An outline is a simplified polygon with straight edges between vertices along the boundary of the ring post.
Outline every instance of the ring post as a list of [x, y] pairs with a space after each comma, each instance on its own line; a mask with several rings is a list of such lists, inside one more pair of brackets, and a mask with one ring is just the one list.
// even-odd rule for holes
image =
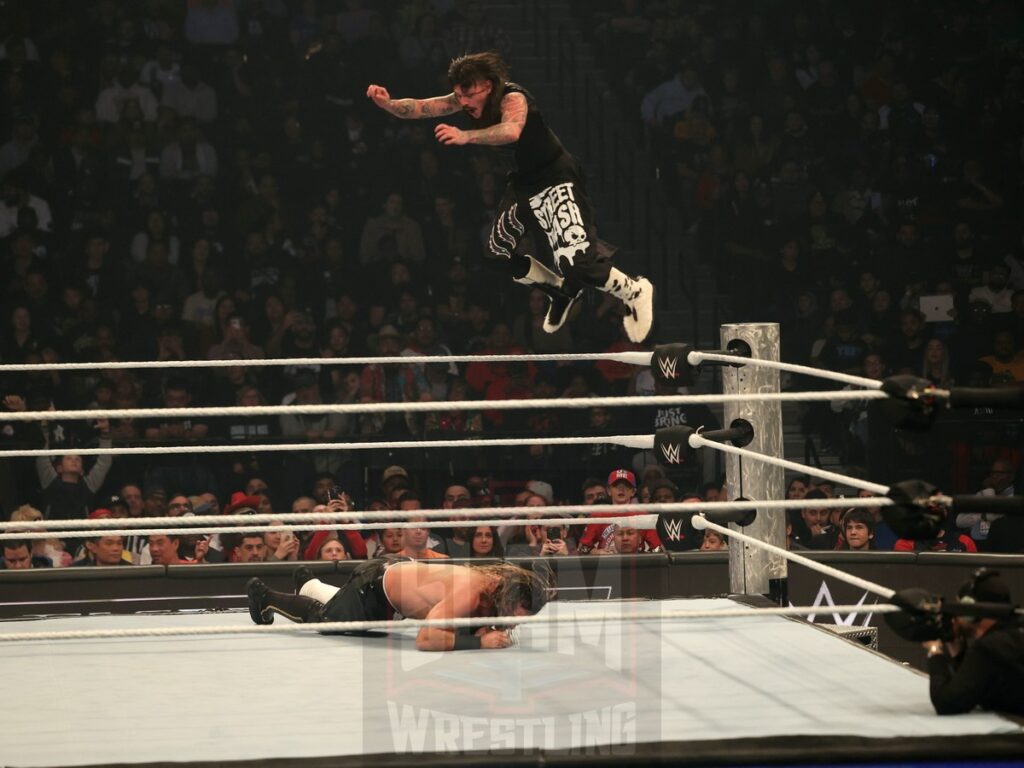
[[[730, 589], [732, 593], [766, 595], [779, 604], [785, 604], [787, 569], [786, 559], [763, 549], [740, 544], [736, 540], [729, 549]], [[743, 461], [739, 456], [728, 454], [726, 458], [726, 488], [729, 500], [748, 499], [753, 500], [782, 499], [784, 492], [784, 469], [757, 461]], [[724, 424], [730, 424], [742, 417], [754, 427], [754, 437], [748, 449], [776, 457], [783, 457], [783, 439], [781, 406], [779, 402], [749, 401], [724, 404]], [[721, 346], [727, 348], [739, 341], [749, 346], [752, 358], [778, 361], [780, 354], [780, 332], [777, 323], [722, 324], [720, 331]], [[723, 394], [749, 394], [781, 391], [779, 370], [749, 365], [738, 367], [722, 367]], [[774, 512], [757, 514], [754, 522], [742, 531], [777, 547], [786, 547], [785, 515]], [[729, 527], [740, 530], [734, 522]]]

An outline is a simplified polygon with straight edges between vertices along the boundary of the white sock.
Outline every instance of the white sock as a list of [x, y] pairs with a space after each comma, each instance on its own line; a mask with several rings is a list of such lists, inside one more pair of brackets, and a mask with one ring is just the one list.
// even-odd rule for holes
[[526, 255], [530, 262], [530, 266], [529, 270], [525, 276], [521, 278], [516, 278], [516, 282], [526, 285], [541, 284], [551, 285], [557, 288], [561, 288], [564, 282], [564, 278], [556, 274], [543, 264], [539, 262], [531, 256]]
[[300, 595], [314, 599], [325, 605], [340, 591], [340, 588], [325, 583], [317, 579], [311, 579], [302, 586], [299, 592]]

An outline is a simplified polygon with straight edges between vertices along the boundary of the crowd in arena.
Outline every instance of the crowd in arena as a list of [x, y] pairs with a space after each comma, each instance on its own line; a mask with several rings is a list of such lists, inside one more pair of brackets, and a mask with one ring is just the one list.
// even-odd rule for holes
[[[176, 0], [5, 4], [0, 60], [0, 239], [0, 364], [237, 359], [227, 368], [0, 372], [2, 407], [8, 411], [480, 400], [479, 411], [3, 422], [0, 448], [58, 450], [60, 457], [0, 459], [2, 514], [14, 520], [263, 512], [276, 513], [373, 510], [719, 499], [722, 481], [697, 467], [676, 475], [615, 444], [554, 449], [545, 435], [646, 433], [679, 423], [718, 426], [706, 407], [488, 411], [486, 400], [673, 393], [644, 370], [620, 364], [253, 365], [260, 359], [649, 350], [624, 338], [618, 300], [590, 297], [577, 318], [553, 335], [541, 332], [547, 298], [490, 273], [481, 253], [504, 184], [501, 152], [437, 145], [428, 122], [393, 120], [366, 101], [366, 83], [387, 82], [395, 95], [447, 94], [446, 62], [463, 51], [509, 48], [506, 36], [478, 1]], [[875, 378], [907, 372], [941, 385], [1021, 386], [1024, 381], [1024, 225], [1020, 219], [1024, 74], [1010, 4], [780, 4], [762, 13], [737, 10], [737, 4], [597, 2], [575, 8], [629, 114], [640, 123], [670, 198], [695, 238], [701, 259], [717, 266], [733, 320], [780, 321], [785, 359]], [[2, 567], [354, 558], [400, 553], [413, 557], [547, 555], [659, 551], [658, 533], [615, 526], [561, 526], [394, 529], [371, 534], [169, 536], [4, 542]], [[866, 512], [793, 514], [788, 528], [791, 547], [1021, 551], [1023, 545], [990, 519], [952, 519], [936, 541], [898, 541], [873, 508]], [[500, 434], [537, 436], [536, 445], [503, 453], [434, 454], [424, 462], [351, 450], [252, 453], [245, 443], [318, 443]], [[864, 406], [808, 408], [808, 423], [856, 462], [867, 441]], [[212, 445], [238, 445], [234, 453], [81, 457], [82, 447]], [[972, 489], [1010, 496], [1021, 483], [1017, 449], [985, 457], [992, 472]], [[835, 496], [832, 485], [793, 478], [790, 498]], [[679, 548], [722, 549], [721, 538], [689, 530]]]
[[[640, 118], [664, 186], [696, 240], [702, 258], [716, 270], [730, 320], [779, 321], [785, 360], [876, 378], [906, 372], [937, 385], [1021, 386], [1024, 381], [1024, 228], [1020, 217], [1024, 163], [1024, 78], [1020, 8], [1009, 2], [970, 4], [952, 2], [779, 4], [754, 9], [739, 3], [577, 3], [588, 17], [608, 76], [617, 83], [627, 109]], [[810, 409], [808, 422], [852, 464], [862, 463], [866, 438], [863, 406]]]

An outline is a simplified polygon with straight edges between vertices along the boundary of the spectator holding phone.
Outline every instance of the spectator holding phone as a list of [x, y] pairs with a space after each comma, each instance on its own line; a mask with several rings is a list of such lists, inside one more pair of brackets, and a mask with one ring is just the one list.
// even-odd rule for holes
[[[298, 537], [291, 530], [283, 530], [264, 533], [264, 537], [267, 553], [266, 562], [294, 561], [298, 559], [300, 544]], [[275, 520], [269, 524], [273, 526], [284, 526], [283, 521]]]
[[[354, 512], [354, 505], [351, 498], [344, 489], [339, 486], [332, 486], [326, 493], [328, 501], [326, 505], [318, 504], [312, 510], [314, 514], [321, 514], [325, 512]], [[365, 560], [368, 556], [368, 552], [366, 542], [358, 531], [345, 530], [347, 531], [331, 532], [342, 544], [351, 559]], [[316, 535], [322, 532], [315, 532], [303, 550], [303, 560], [314, 560], [319, 559], [319, 549], [325, 542]], [[354, 514], [351, 519], [347, 518], [320, 521], [338, 523], [357, 522]]]
[[[524, 539], [510, 544], [506, 547], [506, 555], [511, 557], [522, 556], [564, 556], [575, 552], [575, 543], [569, 537], [568, 525], [553, 526], [531, 525], [525, 525], [523, 529]], [[528, 519], [541, 519], [539, 514], [530, 515]]]

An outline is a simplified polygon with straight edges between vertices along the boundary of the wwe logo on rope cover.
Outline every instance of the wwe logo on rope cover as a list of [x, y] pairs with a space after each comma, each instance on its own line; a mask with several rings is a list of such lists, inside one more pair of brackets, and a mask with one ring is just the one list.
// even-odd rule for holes
[[677, 378], [677, 367], [678, 359], [674, 357], [659, 357], [658, 364], [663, 378], [667, 380]]
[[666, 443], [660, 446], [666, 463], [673, 464], [678, 464], [682, 463], [681, 458], [681, 445], [679, 444]]

